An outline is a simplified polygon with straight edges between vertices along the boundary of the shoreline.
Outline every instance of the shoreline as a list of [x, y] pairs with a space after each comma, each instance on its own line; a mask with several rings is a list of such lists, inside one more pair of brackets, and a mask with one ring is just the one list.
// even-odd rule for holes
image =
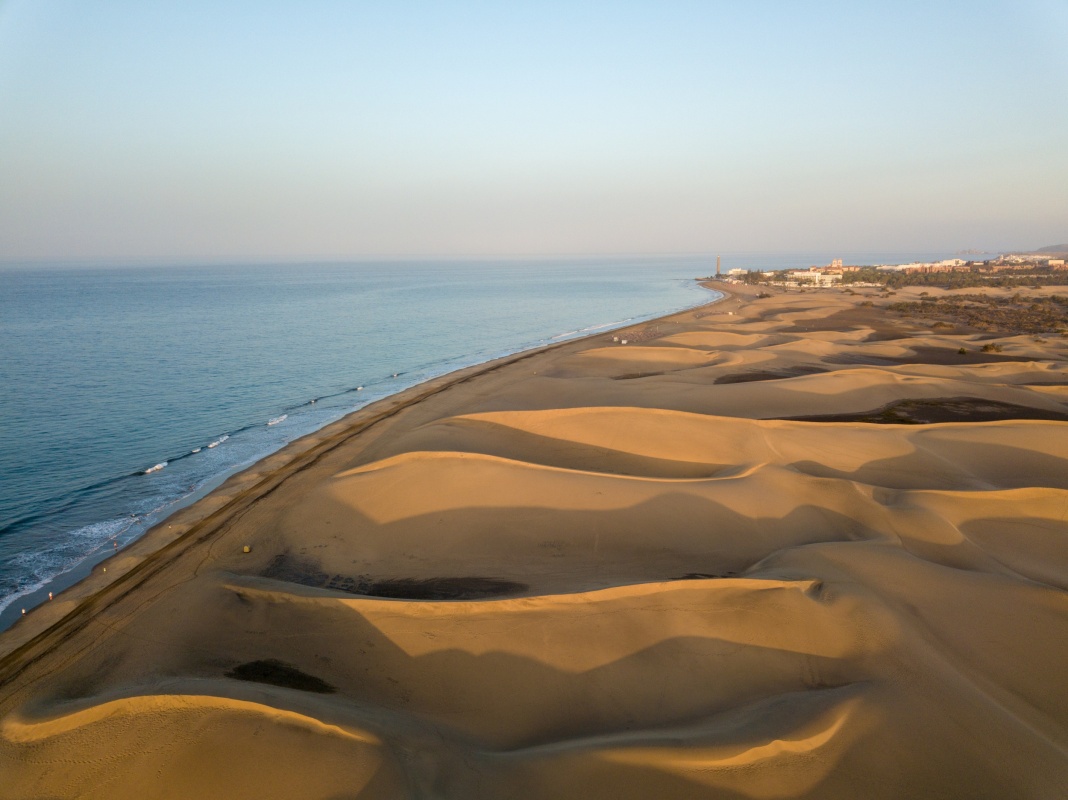
[[[1059, 668], [1068, 658], [1068, 335], [977, 328], [1014, 317], [974, 317], [938, 300], [947, 293], [901, 290], [897, 299], [833, 290], [784, 292], [734, 285], [716, 303], [454, 373], [368, 407], [241, 474], [144, 543], [145, 558], [108, 562], [127, 573], [77, 604], [65, 619], [0, 660], [0, 773], [18, 796], [141, 797], [145, 796], [497, 798], [742, 797], [760, 794], [794, 800], [914, 797], [1055, 796], [1068, 781], [1068, 695]], [[1042, 289], [992, 299], [1021, 309], [1061, 303]]]
[[[565, 338], [510, 353], [429, 378], [349, 412], [337, 420], [300, 437], [246, 465], [233, 468], [211, 482], [205, 490], [175, 503], [175, 508], [133, 540], [115, 552], [100, 550], [71, 569], [10, 604], [0, 616], [9, 620], [0, 630], [0, 684], [3, 680], [8, 656], [16, 656], [21, 647], [45, 634], [113, 584], [118, 583], [162, 551], [177, 545], [191, 532], [282, 471], [287, 471], [280, 481], [309, 465], [292, 466], [303, 456], [313, 440], [319, 448], [323, 434], [336, 428], [337, 432], [327, 435], [334, 446], [411, 405], [472, 378], [545, 351], [577, 344], [596, 337], [654, 324], [731, 299], [735, 296], [719, 282], [695, 278], [695, 284], [722, 295], [711, 300], [656, 316], [632, 318], [616, 328], [612, 322], [586, 333], [574, 332], [556, 335]], [[265, 463], [288, 458], [264, 474]], [[226, 503], [220, 507], [216, 495], [228, 497]], [[377, 410], [381, 404], [389, 404], [388, 412]], [[369, 420], [355, 419], [366, 412]], [[49, 614], [49, 609], [62, 611]]]
[[[614, 268], [574, 272], [560, 266], [540, 276], [526, 270], [514, 275], [472, 264], [449, 271], [436, 291], [425, 291], [428, 279], [437, 287], [438, 264], [416, 264], [400, 275], [387, 268], [320, 265], [304, 277], [326, 316], [314, 325], [301, 318], [300, 304], [268, 312], [270, 302], [250, 296], [240, 308], [259, 309], [273, 335], [250, 339], [250, 327], [227, 344], [213, 341], [212, 327], [198, 329], [195, 292], [246, 278], [257, 284], [253, 267], [228, 269], [215, 276], [178, 271], [175, 302], [144, 337], [127, 337], [121, 316], [95, 311], [81, 323], [92, 327], [104, 361], [133, 347], [125, 371], [136, 370], [140, 400], [124, 388], [126, 378], [94, 380], [82, 393], [74, 369], [58, 372], [47, 402], [36, 403], [20, 392], [10, 402], [15, 423], [7, 430], [5, 467], [11, 477], [4, 493], [4, 545], [0, 550], [0, 631], [19, 620], [19, 611], [72, 583], [62, 574], [110, 552], [116, 539], [121, 548], [225, 476], [377, 399], [438, 375], [538, 346], [594, 322], [616, 327], [705, 302], [709, 294], [690, 276], [702, 274], [700, 266], [667, 261], [643, 265], [621, 262]], [[69, 282], [30, 270], [20, 278], [26, 291], [43, 305], [12, 309], [14, 354], [33, 345], [18, 334], [20, 313], [48, 324], [50, 294]], [[150, 302], [164, 273], [147, 270], [69, 279], [90, 297], [132, 281]], [[33, 361], [61, 357], [61, 341], [34, 356], [14, 358], [12, 380], [33, 387]], [[186, 344], [172, 350], [172, 369], [157, 372], [148, 354], [176, 335]], [[340, 291], [362, 291], [361, 285], [383, 293], [378, 310], [338, 299]], [[211, 291], [210, 315], [243, 314], [223, 292]], [[538, 298], [512, 314], [504, 299], [534, 290]], [[550, 302], [552, 288], [574, 278], [582, 290]], [[32, 443], [34, 451], [63, 453], [59, 459], [46, 455], [20, 465], [20, 453]], [[304, 271], [289, 265], [269, 272], [284, 281]], [[450, 296], [465, 291], [464, 313], [452, 313]], [[263, 424], [283, 412], [290, 417], [278, 428]], [[145, 468], [167, 461], [167, 468], [145, 477]], [[216, 450], [209, 447], [223, 434], [231, 438]]]

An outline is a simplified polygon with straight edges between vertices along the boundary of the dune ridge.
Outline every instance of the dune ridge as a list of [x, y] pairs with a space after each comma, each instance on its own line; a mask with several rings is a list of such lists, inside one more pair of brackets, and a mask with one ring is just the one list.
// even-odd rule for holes
[[[0, 797], [739, 798], [1059, 797], [1068, 779], [1068, 341], [970, 331], [936, 332], [836, 291], [758, 297], [739, 287], [727, 301], [640, 328], [545, 348], [415, 389], [291, 446], [173, 518], [78, 588], [50, 618], [34, 614], [0, 639]], [[992, 340], [1003, 348], [993, 361], [979, 347]]]

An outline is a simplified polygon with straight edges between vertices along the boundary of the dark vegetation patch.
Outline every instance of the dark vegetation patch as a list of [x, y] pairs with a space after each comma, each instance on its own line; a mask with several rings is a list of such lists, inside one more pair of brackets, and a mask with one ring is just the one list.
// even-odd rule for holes
[[826, 356], [821, 359], [822, 363], [847, 366], [890, 366], [894, 365], [894, 360], [883, 357], [858, 355], [858, 354], [843, 353], [831, 356]]
[[852, 283], [882, 283], [884, 289], [918, 286], [937, 287], [947, 289], [974, 288], [990, 286], [999, 287], [1048, 286], [1068, 284], [1068, 272], [1050, 270], [1047, 266], [1033, 265], [1008, 272], [992, 272], [984, 266], [975, 266], [970, 269], [941, 273], [883, 272], [871, 267], [844, 273], [841, 286], [847, 287]]
[[634, 373], [629, 373], [617, 376], [613, 376], [613, 380], [628, 380], [640, 378], [658, 376], [664, 374], [663, 372], [638, 372]]
[[735, 577], [739, 573], [732, 571], [728, 571], [721, 573], [688, 573], [675, 579], [681, 581], [690, 580], [717, 579]]
[[827, 370], [819, 367], [811, 366], [797, 366], [775, 370], [734, 373], [717, 378], [713, 383], [718, 384], [729, 384], [783, 379], [827, 372]]
[[1047, 410], [994, 401], [963, 397], [925, 400], [905, 400], [890, 404], [882, 408], [860, 413], [804, 416], [785, 418], [796, 421], [821, 422], [859, 422], [883, 424], [924, 424], [950, 422], [982, 422], [1024, 419], [1068, 421], [1068, 413]]
[[470, 576], [468, 577], [438, 577], [421, 579], [407, 578], [378, 580], [369, 584], [365, 593], [373, 597], [425, 600], [470, 600], [513, 595], [528, 589], [527, 584], [499, 579]]
[[529, 588], [526, 584], [500, 579], [476, 576], [416, 578], [374, 578], [367, 576], [331, 575], [323, 571], [314, 562], [283, 552], [274, 558], [263, 573], [263, 577], [314, 587], [334, 590], [360, 596], [399, 599], [426, 600], [475, 600], [519, 594]]
[[[1007, 271], [984, 264], [976, 264], [966, 269], [935, 273], [901, 272], [884, 272], [873, 266], [863, 266], [857, 270], [844, 273], [840, 285], [847, 293], [853, 292], [850, 287], [855, 284], [879, 284], [883, 291], [911, 286], [937, 287], [947, 289], [988, 287], [1060, 286], [1068, 285], [1068, 271], [1053, 269], [1044, 264], [1032, 263]], [[751, 285], [759, 285], [769, 281], [782, 281], [788, 279], [787, 270], [769, 272], [750, 272], [745, 278], [745, 282]]]
[[327, 694], [334, 693], [337, 689], [324, 681], [283, 662], [273, 659], [267, 659], [244, 663], [226, 673], [226, 677], [244, 681], [268, 684], [303, 691]]
[[1000, 355], [996, 349], [980, 348], [976, 350], [965, 347], [966, 353], [961, 353], [959, 348], [919, 346], [912, 348], [916, 355], [892, 359], [895, 363], [904, 364], [934, 364], [938, 365], [973, 364], [1004, 362], [1029, 362], [1037, 360], [1032, 357]]
[[961, 348], [918, 346], [913, 348], [914, 355], [899, 357], [887, 357], [867, 356], [848, 353], [824, 357], [822, 361], [829, 364], [844, 365], [860, 365], [883, 366], [926, 364], [938, 365], [965, 365], [1002, 362], [1031, 362], [1039, 359], [1023, 356], [1000, 355], [997, 350], [986, 346], [976, 349], [963, 348], [966, 352], [960, 353]]
[[1013, 334], [1068, 331], [1068, 297], [1056, 294], [1045, 296], [1027, 296], [1017, 293], [1010, 297], [979, 294], [960, 294], [936, 298], [928, 297], [916, 302], [900, 302], [888, 304], [887, 308], [905, 317], [929, 320], [943, 320], [966, 325], [977, 330]]
[[325, 586], [332, 579], [328, 574], [320, 569], [316, 563], [310, 560], [286, 553], [280, 553], [274, 557], [263, 573], [263, 577], [320, 588]]

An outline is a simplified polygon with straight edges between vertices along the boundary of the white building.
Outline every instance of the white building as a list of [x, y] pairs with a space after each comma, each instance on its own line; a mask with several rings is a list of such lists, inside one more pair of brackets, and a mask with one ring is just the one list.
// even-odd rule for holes
[[795, 270], [788, 273], [789, 280], [800, 284], [803, 282], [816, 286], [831, 286], [841, 281], [841, 274], [835, 273], [829, 273], [812, 270]]

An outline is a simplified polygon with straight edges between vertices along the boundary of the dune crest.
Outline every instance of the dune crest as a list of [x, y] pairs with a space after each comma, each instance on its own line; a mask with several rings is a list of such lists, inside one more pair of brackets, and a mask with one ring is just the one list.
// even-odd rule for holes
[[724, 302], [623, 331], [550, 347], [431, 382], [369, 407], [239, 475], [78, 586], [0, 638], [0, 796], [332, 798], [770, 798], [1057, 797], [1068, 780], [1068, 340], [922, 324], [879, 308], [882, 300], [832, 291], [765, 295], [744, 287]]

